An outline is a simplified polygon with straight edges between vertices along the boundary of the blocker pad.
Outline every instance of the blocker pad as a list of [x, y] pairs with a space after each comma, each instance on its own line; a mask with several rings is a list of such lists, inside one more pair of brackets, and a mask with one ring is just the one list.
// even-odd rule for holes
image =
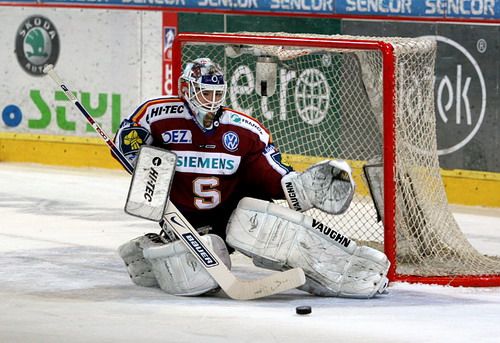
[[176, 154], [166, 150], [150, 146], [142, 146], [138, 155], [125, 207], [125, 212], [134, 216], [155, 221], [161, 221], [166, 208], [170, 189], [175, 170], [175, 166], [177, 158]]

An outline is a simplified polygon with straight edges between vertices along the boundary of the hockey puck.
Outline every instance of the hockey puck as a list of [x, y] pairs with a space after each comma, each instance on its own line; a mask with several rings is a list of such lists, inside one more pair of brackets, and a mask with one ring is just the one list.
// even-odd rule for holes
[[310, 306], [300, 306], [296, 307], [296, 314], [303, 315], [309, 314], [313, 311], [312, 310]]

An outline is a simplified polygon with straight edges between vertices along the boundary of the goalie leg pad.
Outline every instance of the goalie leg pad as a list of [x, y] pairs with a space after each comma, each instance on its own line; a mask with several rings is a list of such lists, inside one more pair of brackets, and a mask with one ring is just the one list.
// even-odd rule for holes
[[303, 269], [307, 280], [305, 285], [300, 288], [316, 295], [361, 298], [370, 298], [383, 291], [387, 285], [386, 275], [389, 267], [389, 262], [385, 254], [372, 248], [360, 246], [343, 234], [313, 218], [287, 208], [264, 201], [248, 198], [244, 198], [239, 204], [237, 208], [233, 213], [229, 222], [227, 232], [227, 243], [244, 254], [253, 258], [255, 264], [262, 267], [277, 270], [285, 270], [290, 268], [299, 267]]
[[[197, 259], [186, 247], [182, 241], [176, 241], [160, 247], [152, 247], [144, 250], [144, 255], [151, 264], [153, 272], [162, 290], [171, 295], [194, 296], [211, 292], [215, 292], [219, 290], [219, 286]], [[218, 236], [211, 234], [201, 236], [203, 243], [211, 247], [226, 266], [231, 269], [231, 262], [227, 248], [223, 240]]]
[[164, 244], [160, 236], [154, 233], [150, 233], [143, 236], [138, 237], [121, 245], [118, 249], [118, 253], [123, 260], [127, 268], [128, 273], [132, 281], [137, 285], [147, 287], [159, 287], [153, 272], [151, 263], [143, 257], [143, 249], [154, 246], [160, 246]]

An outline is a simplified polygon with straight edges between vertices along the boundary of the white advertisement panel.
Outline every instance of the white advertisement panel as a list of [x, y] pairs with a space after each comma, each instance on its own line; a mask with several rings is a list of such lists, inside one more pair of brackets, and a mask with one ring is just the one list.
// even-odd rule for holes
[[162, 14], [156, 11], [131, 11], [119, 10], [0, 7], [2, 26], [0, 33], [0, 45], [3, 51], [0, 56], [0, 132], [87, 136], [95, 137], [95, 133], [52, 80], [41, 72], [46, 64], [54, 64], [57, 72], [75, 93], [77, 97], [106, 132], [115, 132], [122, 119], [130, 114], [140, 103], [149, 98], [160, 96], [162, 91]]

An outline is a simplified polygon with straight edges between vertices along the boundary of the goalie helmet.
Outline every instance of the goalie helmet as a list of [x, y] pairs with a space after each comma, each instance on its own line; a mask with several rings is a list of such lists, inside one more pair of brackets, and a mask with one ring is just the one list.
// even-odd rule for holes
[[202, 128], [209, 129], [212, 127], [215, 114], [219, 108], [224, 103], [227, 88], [222, 70], [219, 65], [206, 58], [199, 58], [187, 64], [179, 80], [179, 88], [181, 96], [187, 101], [196, 119]]

